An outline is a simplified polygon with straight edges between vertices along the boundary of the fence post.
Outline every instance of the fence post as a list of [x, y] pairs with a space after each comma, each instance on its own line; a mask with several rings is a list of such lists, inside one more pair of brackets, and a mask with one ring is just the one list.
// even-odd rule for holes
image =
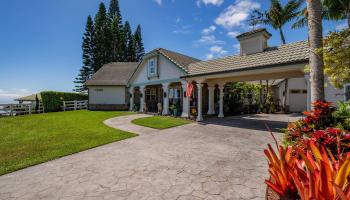
[[13, 114], [13, 104], [10, 104], [10, 116], [13, 116], [14, 112]]
[[65, 101], [63, 101], [63, 102], [63, 110], [65, 113], [66, 105]]
[[77, 110], [77, 101], [75, 99], [74, 104], [74, 110]]
[[30, 105], [32, 104], [28, 105], [28, 108], [29, 116], [32, 112], [32, 105]]

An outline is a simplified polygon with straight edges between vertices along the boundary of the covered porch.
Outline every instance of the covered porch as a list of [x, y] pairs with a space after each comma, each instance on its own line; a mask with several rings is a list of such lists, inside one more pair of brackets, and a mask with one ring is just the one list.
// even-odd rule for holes
[[[189, 105], [196, 106], [197, 115], [196, 120], [199, 121], [203, 121], [203, 115], [216, 115], [220, 118], [225, 117], [224, 110], [225, 84], [232, 82], [247, 82], [265, 80], [287, 79], [292, 78], [304, 78], [307, 83], [307, 109], [309, 109], [311, 104], [310, 101], [310, 89], [309, 76], [304, 73], [305, 63], [301, 62], [302, 63], [285, 64], [257, 67], [238, 69], [208, 73], [195, 74], [182, 77], [188, 82], [195, 84], [195, 88], [194, 97], [191, 102], [187, 99]], [[191, 107], [183, 107], [183, 109], [186, 113], [190, 114]], [[188, 115], [183, 117], [190, 117]], [[192, 103], [193, 100], [196, 103]]]

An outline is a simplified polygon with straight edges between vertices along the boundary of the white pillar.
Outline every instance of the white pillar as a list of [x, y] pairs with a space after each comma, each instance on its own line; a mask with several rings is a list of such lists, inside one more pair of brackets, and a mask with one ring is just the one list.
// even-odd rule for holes
[[203, 121], [202, 110], [202, 83], [197, 83], [198, 94], [197, 103], [197, 117], [196, 121]]
[[305, 79], [307, 84], [307, 109], [309, 112], [312, 108], [311, 101], [311, 90], [310, 79], [310, 75], [305, 75]]
[[219, 113], [218, 117], [221, 118], [225, 117], [224, 116], [223, 106], [224, 104], [224, 85], [219, 85]]
[[130, 87], [129, 89], [130, 97], [130, 104], [129, 111], [133, 111], [134, 105], [134, 87]]
[[208, 98], [209, 96], [208, 103], [208, 113], [206, 114], [211, 115], [215, 114], [214, 103], [214, 97], [215, 85], [208, 85], [208, 91], [209, 93]]
[[189, 111], [190, 101], [190, 97], [187, 97], [185, 91], [186, 93], [187, 87], [186, 88], [187, 84], [187, 82], [186, 81], [182, 81], [181, 83], [182, 85], [183, 105], [181, 117], [188, 118], [189, 116]]
[[163, 110], [162, 114], [164, 115], [168, 115], [169, 113], [169, 83], [164, 83], [162, 84], [163, 88]]
[[140, 95], [141, 93], [140, 102], [140, 112], [143, 112], [144, 111], [145, 97], [145, 86], [140, 86]]

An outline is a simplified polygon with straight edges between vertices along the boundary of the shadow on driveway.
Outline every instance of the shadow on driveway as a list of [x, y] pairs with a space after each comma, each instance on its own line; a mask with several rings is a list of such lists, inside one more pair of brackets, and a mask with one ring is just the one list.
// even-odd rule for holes
[[210, 124], [211, 124], [223, 126], [239, 128], [256, 130], [263, 131], [268, 131], [266, 127], [266, 125], [274, 132], [279, 132], [281, 133], [283, 129], [287, 127], [289, 122], [284, 118], [277, 116], [278, 117], [275, 116], [272, 118], [260, 115], [244, 115], [242, 116], [235, 116], [223, 118], [209, 118], [199, 124], [205, 125]]

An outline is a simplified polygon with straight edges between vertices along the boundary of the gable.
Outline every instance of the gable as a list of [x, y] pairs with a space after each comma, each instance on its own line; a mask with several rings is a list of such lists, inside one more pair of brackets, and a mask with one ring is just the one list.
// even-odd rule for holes
[[[144, 58], [144, 59], [140, 64], [135, 72], [129, 82], [129, 85], [134, 86], [145, 85], [160, 84], [163, 82], [173, 81], [176, 80], [180, 80], [180, 77], [186, 75], [187, 73], [177, 65], [161, 54], [154, 53], [156, 54], [151, 54]], [[157, 73], [158, 74], [149, 76], [148, 62], [150, 59], [154, 59], [155, 57], [156, 63], [156, 69]]]

